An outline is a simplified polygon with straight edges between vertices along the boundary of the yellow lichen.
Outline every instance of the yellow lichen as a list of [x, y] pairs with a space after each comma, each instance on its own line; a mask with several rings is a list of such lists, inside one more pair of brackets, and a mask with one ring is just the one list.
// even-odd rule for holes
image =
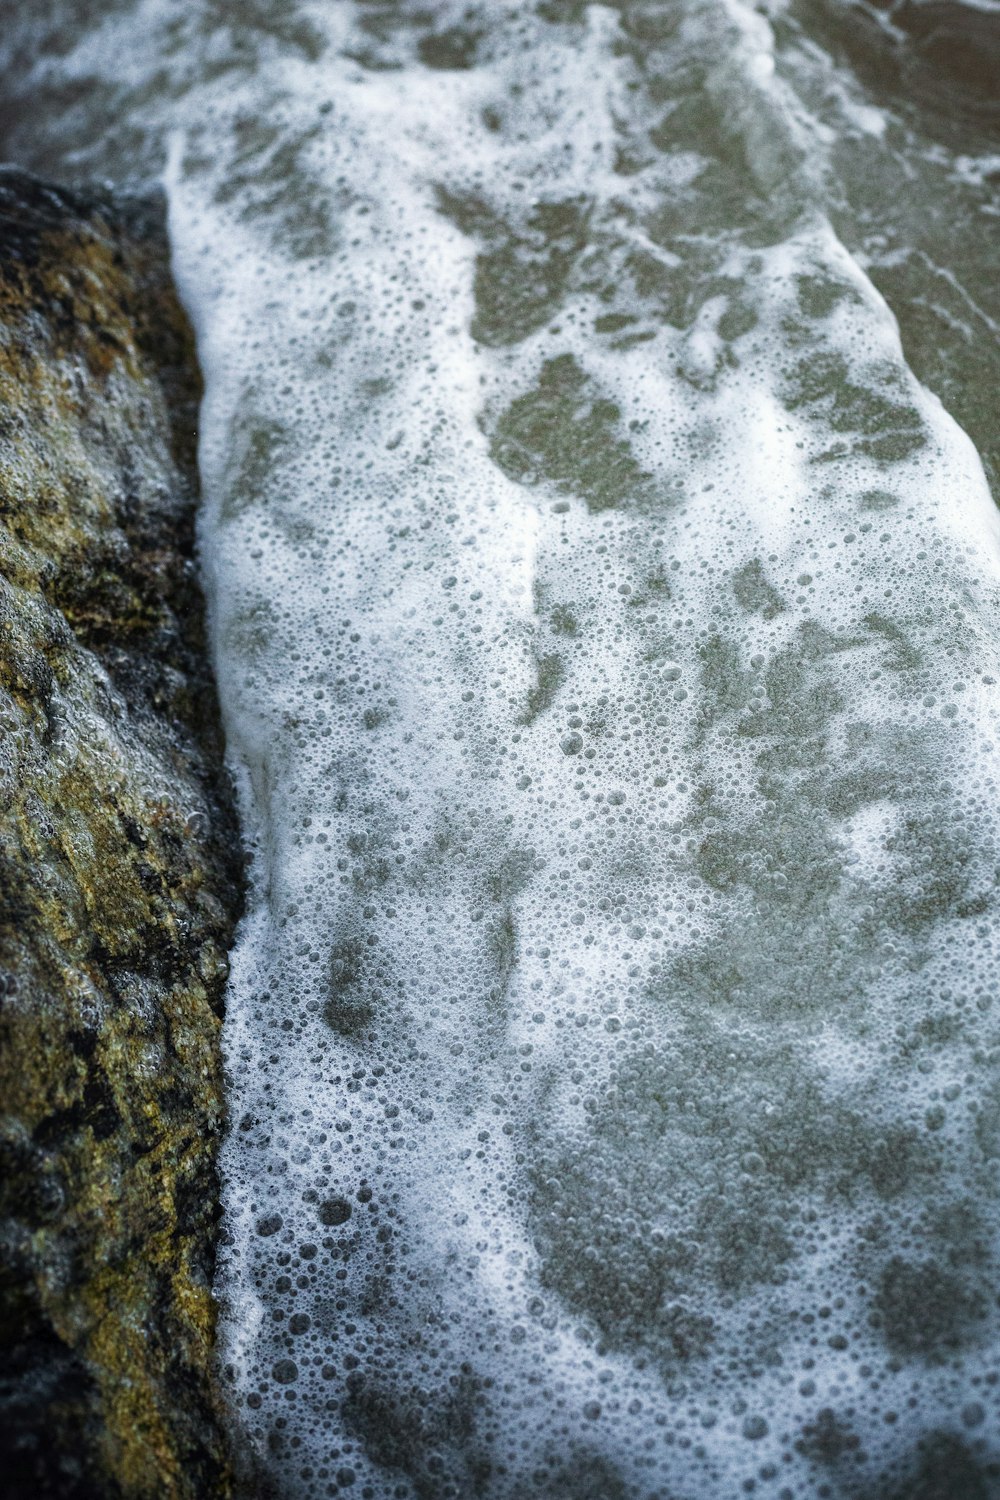
[[[189, 495], [175, 462], [191, 445], [171, 421], [152, 347], [151, 328], [175, 352], [190, 349], [190, 334], [151, 248], [135, 244], [105, 209], [87, 219], [68, 205], [65, 230], [43, 229], [25, 257], [0, 257], [0, 706], [11, 774], [0, 782], [0, 979], [13, 985], [0, 1005], [0, 1126], [25, 1160], [18, 1295], [83, 1362], [96, 1386], [100, 1431], [86, 1430], [110, 1483], [130, 1500], [225, 1497], [232, 1487], [213, 1375], [214, 1306], [209, 1289], [215, 1149], [222, 1120], [219, 1010], [237, 891], [235, 850], [191, 833], [220, 817], [219, 782], [199, 735], [218, 750], [203, 688], [183, 685], [199, 648], [188, 639], [189, 585], [176, 553]], [[182, 401], [197, 398], [194, 375]]]

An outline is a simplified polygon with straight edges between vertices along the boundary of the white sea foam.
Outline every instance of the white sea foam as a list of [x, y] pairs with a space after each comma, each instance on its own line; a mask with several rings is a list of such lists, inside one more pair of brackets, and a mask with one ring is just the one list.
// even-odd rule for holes
[[[582, 39], [524, 20], [526, 42], [448, 80], [414, 63], [383, 78], [339, 61], [288, 69], [283, 133], [329, 98], [326, 130], [310, 148], [318, 184], [340, 189], [332, 244], [290, 266], [282, 236], [244, 227], [245, 198], [218, 207], [218, 180], [174, 166], [171, 195], [180, 279], [196, 318], [208, 383], [203, 442], [219, 659], [233, 752], [251, 767], [260, 903], [244, 928], [231, 1001], [230, 1058], [236, 1125], [226, 1156], [231, 1247], [221, 1273], [239, 1396], [288, 1493], [370, 1484], [375, 1494], [731, 1494], [743, 1483], [849, 1486], [859, 1451], [875, 1474], [931, 1430], [949, 1431], [993, 1360], [982, 1337], [995, 1218], [969, 1206], [967, 1111], [937, 1103], [988, 1039], [989, 1021], [965, 1018], [961, 997], [993, 981], [995, 802], [986, 747], [995, 728], [997, 525], [971, 445], [906, 371], [887, 309], [812, 208], [776, 243], [727, 253], [727, 291], [711, 290], [684, 330], [627, 293], [619, 305], [655, 337], [620, 349], [592, 332], [609, 300], [579, 277], [533, 322], [504, 283], [504, 237], [523, 277], [534, 207], [586, 194], [593, 242], [614, 268], [631, 212], [667, 191], [659, 162], [637, 183], [614, 175], [616, 123], [635, 65], [615, 58], [616, 18], [596, 9]], [[711, 77], [740, 96], [736, 127], [768, 189], [797, 165], [781, 99], [758, 105], [765, 30], [750, 48], [725, 36]], [[755, 325], [733, 338], [717, 332], [735, 293], [754, 305]], [[943, 1034], [936, 1051], [892, 1055], [899, 1029], [918, 1038], [925, 1020]], [[691, 13], [684, 48], [707, 50], [704, 15]], [[959, 788], [986, 792], [970, 828]], [[501, 105], [512, 117], [498, 132], [479, 117]], [[911, 1298], [930, 1304], [929, 1328], [913, 1321]]]

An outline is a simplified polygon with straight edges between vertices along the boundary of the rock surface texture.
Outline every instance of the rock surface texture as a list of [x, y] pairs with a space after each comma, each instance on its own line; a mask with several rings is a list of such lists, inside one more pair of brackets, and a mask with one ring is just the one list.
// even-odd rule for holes
[[10, 170], [0, 172], [0, 1353], [0, 1469], [6, 1496], [225, 1496], [231, 1484], [211, 1372], [214, 1314], [210, 1288], [217, 1198], [215, 1152], [222, 1122], [220, 1022], [230, 940], [241, 890], [238, 844], [203, 636], [202, 607], [194, 566], [195, 428], [199, 387], [190, 331], [170, 285], [161, 205], [72, 195]]

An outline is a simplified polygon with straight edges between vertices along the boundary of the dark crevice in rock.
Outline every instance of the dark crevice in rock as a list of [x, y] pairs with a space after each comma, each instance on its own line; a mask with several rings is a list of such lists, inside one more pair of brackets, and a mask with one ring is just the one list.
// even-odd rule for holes
[[216, 1153], [223, 1122], [220, 1028], [229, 949], [242, 898], [242, 858], [206, 641], [195, 553], [197, 411], [201, 392], [192, 336], [171, 284], [162, 201], [59, 190], [11, 168], [0, 170], [0, 1475], [8, 1497], [224, 1497], [233, 1488], [223, 1409], [213, 1374], [215, 1313], [211, 1292], [218, 1204]]

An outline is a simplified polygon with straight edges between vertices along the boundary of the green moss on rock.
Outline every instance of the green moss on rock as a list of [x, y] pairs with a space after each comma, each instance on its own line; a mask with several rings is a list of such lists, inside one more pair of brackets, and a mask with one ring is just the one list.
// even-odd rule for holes
[[225, 1496], [232, 1486], [212, 1368], [214, 1321], [211, 1281], [217, 1190], [215, 1155], [223, 1118], [219, 1037], [227, 954], [240, 898], [238, 843], [203, 635], [203, 613], [194, 564], [195, 428], [199, 389], [190, 331], [170, 285], [160, 205], [79, 197], [5, 170], [0, 173], [0, 1111], [0, 1457], [10, 1495]]

